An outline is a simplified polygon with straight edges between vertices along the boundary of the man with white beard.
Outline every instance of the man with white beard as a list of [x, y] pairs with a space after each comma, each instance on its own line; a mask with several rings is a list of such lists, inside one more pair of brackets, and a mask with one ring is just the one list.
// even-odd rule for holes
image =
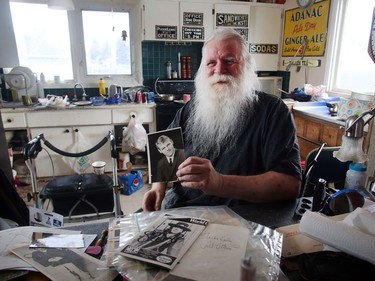
[[180, 165], [176, 174], [178, 179], [167, 193], [167, 183], [153, 183], [150, 191], [145, 194], [142, 207], [144, 211], [152, 211], [168, 208], [188, 206], [219, 205], [235, 206], [241, 204], [273, 202], [298, 198], [301, 178], [301, 173], [299, 149], [294, 122], [291, 113], [281, 99], [272, 95], [256, 91], [257, 81], [254, 62], [242, 37], [232, 29], [217, 29], [203, 46], [201, 64], [195, 79], [196, 91], [192, 98], [176, 115], [169, 128], [181, 127], [184, 139], [186, 160]]

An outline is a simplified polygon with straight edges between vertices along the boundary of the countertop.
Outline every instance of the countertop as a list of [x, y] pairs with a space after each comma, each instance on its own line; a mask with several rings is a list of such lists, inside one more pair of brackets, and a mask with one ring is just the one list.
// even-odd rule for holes
[[96, 109], [118, 109], [125, 108], [129, 109], [134, 108], [155, 108], [157, 104], [153, 103], [125, 103], [109, 105], [102, 105], [98, 106], [90, 105], [75, 105], [73, 104], [63, 107], [44, 106], [38, 105], [25, 106], [21, 103], [10, 102], [4, 103], [2, 107], [0, 105], [0, 112], [21, 112], [49, 110], [72, 110], [91, 109], [95, 110]]
[[[49, 110], [53, 111], [70, 110], [77, 110], [88, 109], [92, 110], [99, 109], [116, 109], [127, 108], [125, 109], [155, 108], [157, 104], [153, 103], [125, 103], [109, 105], [102, 105], [98, 106], [90, 105], [76, 105], [72, 104], [68, 106], [63, 107], [59, 107], [45, 106], [37, 105], [25, 106], [21, 103], [7, 102], [9, 103], [4, 103], [2, 107], [0, 107], [0, 111], [4, 113], [9, 112], [19, 112], [42, 111]], [[331, 116], [325, 102], [294, 102], [293, 105], [287, 104], [291, 106], [294, 112], [299, 112], [308, 116], [327, 121], [341, 126], [345, 126], [345, 120], [344, 120], [337, 116]]]
[[326, 106], [326, 102], [297, 102], [293, 104], [293, 111], [299, 112], [308, 116], [323, 120], [329, 122], [342, 126], [345, 126], [345, 120], [344, 120], [337, 116], [331, 116], [328, 107]]

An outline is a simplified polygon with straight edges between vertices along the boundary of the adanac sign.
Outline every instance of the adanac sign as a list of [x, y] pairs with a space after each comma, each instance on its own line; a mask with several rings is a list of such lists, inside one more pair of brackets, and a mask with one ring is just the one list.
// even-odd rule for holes
[[303, 10], [299, 8], [285, 11], [284, 34], [283, 38], [282, 57], [290, 57], [294, 56], [300, 46], [304, 41], [305, 37], [307, 40], [307, 45], [304, 56], [324, 56], [326, 44], [328, 21], [330, 4], [330, 0], [324, 0], [314, 4], [309, 10]]

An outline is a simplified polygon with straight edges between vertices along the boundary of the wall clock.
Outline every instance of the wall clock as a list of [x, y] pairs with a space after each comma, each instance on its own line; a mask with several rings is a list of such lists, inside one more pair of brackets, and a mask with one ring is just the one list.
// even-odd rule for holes
[[371, 23], [371, 27], [369, 43], [368, 50], [370, 56], [374, 63], [375, 63], [375, 9], [374, 7], [373, 15]]
[[296, 0], [297, 4], [300, 8], [305, 10], [311, 8], [312, 5], [314, 4], [315, 0]]

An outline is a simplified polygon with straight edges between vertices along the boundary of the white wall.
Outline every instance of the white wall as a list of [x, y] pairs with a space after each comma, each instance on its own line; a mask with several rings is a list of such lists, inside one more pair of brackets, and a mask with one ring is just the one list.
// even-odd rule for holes
[[9, 2], [8, 0], [0, 0], [0, 39], [1, 37], [0, 44], [0, 68], [11, 68], [15, 66], [19, 65], [18, 55], [17, 50], [12, 22], [11, 17]]

